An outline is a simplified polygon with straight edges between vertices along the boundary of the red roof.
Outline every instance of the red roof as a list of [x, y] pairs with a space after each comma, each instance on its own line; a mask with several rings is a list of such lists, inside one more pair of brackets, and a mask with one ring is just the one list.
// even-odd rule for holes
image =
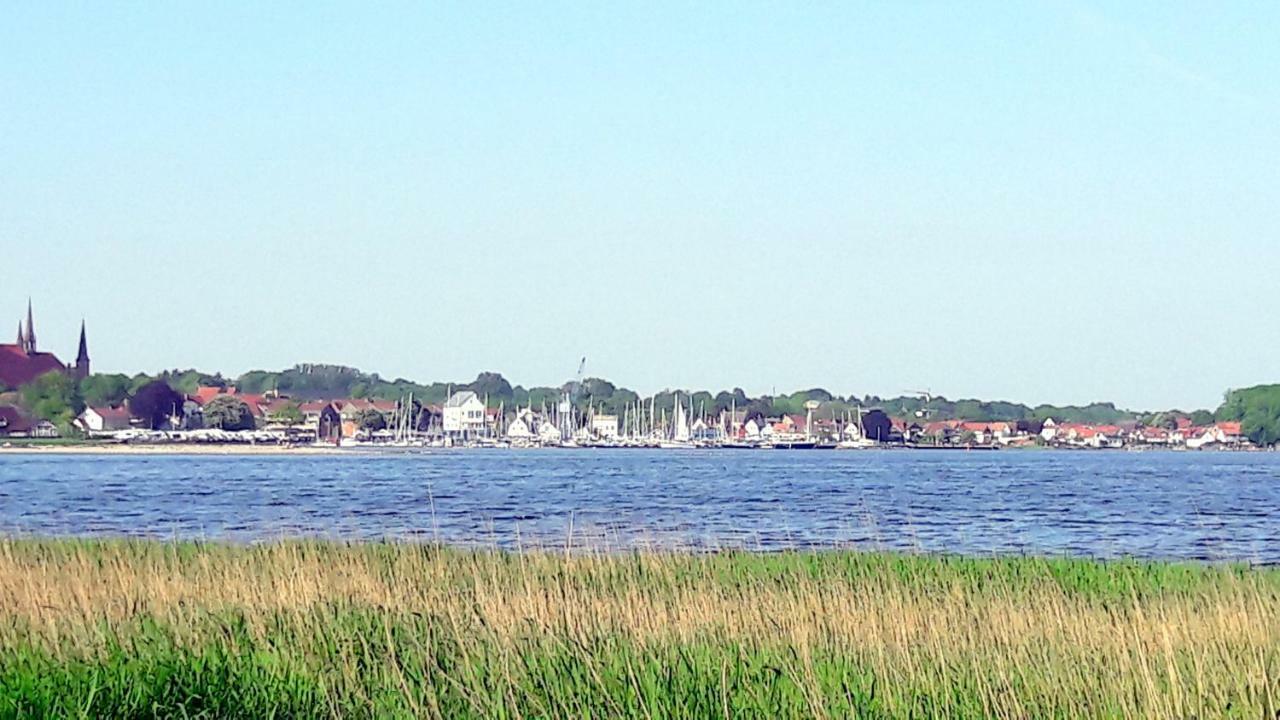
[[12, 406], [0, 406], [0, 434], [23, 433], [27, 432], [31, 429], [32, 425], [29, 419], [24, 415], [20, 409]]
[[123, 407], [116, 407], [104, 406], [102, 407], [90, 407], [93, 411], [105, 419], [112, 420], [121, 420], [127, 422], [130, 420], [130, 413]]
[[1242, 422], [1220, 422], [1215, 426], [1224, 434], [1230, 436], [1235, 436], [1242, 435]]
[[197, 388], [196, 392], [188, 398], [202, 406], [217, 395], [224, 394], [225, 390], [223, 388], [203, 386]]
[[0, 344], [0, 385], [15, 389], [31, 382], [45, 373], [65, 371], [65, 367], [57, 357], [50, 353], [38, 352], [27, 354], [16, 344]]

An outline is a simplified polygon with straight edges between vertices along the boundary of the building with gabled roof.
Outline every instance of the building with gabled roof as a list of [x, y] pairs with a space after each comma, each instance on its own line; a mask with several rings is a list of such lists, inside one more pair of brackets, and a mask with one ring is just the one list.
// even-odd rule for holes
[[61, 362], [56, 355], [39, 350], [34, 324], [32, 304], [29, 299], [25, 324], [20, 319], [16, 341], [12, 344], [0, 344], [0, 386], [16, 389], [33, 381], [42, 375], [52, 372], [62, 372], [77, 380], [82, 379], [90, 374], [90, 365], [85, 328], [83, 321], [80, 331], [77, 359], [75, 365], [67, 365]]

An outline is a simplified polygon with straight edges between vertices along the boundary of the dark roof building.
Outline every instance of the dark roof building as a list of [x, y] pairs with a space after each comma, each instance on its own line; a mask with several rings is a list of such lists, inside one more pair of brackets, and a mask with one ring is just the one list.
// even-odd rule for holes
[[65, 372], [77, 379], [82, 379], [91, 372], [84, 323], [81, 328], [79, 349], [76, 364], [72, 366], [65, 365], [54, 354], [39, 351], [34, 325], [32, 306], [29, 300], [25, 325], [19, 321], [17, 340], [14, 344], [0, 344], [0, 386], [15, 389], [31, 382], [43, 374], [58, 371]]

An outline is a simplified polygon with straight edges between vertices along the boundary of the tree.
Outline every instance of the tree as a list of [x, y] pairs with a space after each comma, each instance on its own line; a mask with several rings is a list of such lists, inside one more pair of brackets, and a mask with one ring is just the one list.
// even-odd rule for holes
[[1221, 407], [1217, 411], [1216, 418], [1221, 421], [1241, 421], [1242, 431], [1253, 443], [1262, 446], [1269, 446], [1280, 442], [1280, 385], [1265, 385], [1228, 392]]
[[141, 420], [151, 429], [161, 428], [168, 424], [170, 417], [182, 418], [185, 397], [177, 392], [162, 380], [153, 380], [141, 386], [130, 399], [128, 404], [131, 415]]
[[287, 426], [291, 427], [302, 423], [304, 419], [303, 415], [298, 404], [291, 401], [273, 411], [272, 415], [272, 419]]
[[881, 442], [888, 441], [893, 431], [892, 421], [882, 409], [874, 409], [862, 415], [862, 425], [863, 437]]
[[1190, 420], [1193, 425], [1198, 426], [1206, 426], [1214, 424], [1214, 414], [1206, 410], [1198, 410], [1190, 413]]
[[481, 372], [472, 383], [463, 387], [476, 393], [482, 400], [488, 398], [491, 405], [500, 402], [511, 402], [513, 398], [513, 389], [509, 382], [499, 373], [489, 372]]
[[76, 382], [63, 372], [55, 371], [41, 375], [21, 389], [22, 403], [30, 413], [36, 417], [58, 425], [60, 429], [69, 429], [74, 418], [82, 411], [84, 406]]
[[131, 382], [128, 376], [121, 374], [93, 374], [80, 381], [79, 390], [85, 404], [89, 406], [115, 406], [121, 404], [128, 396]]
[[206, 426], [229, 431], [250, 430], [255, 427], [252, 411], [246, 403], [235, 396], [223, 394], [216, 396], [206, 403], [203, 409], [204, 422]]
[[377, 410], [371, 408], [363, 411], [359, 417], [359, 427], [364, 430], [369, 431], [378, 431], [386, 428], [386, 418]]

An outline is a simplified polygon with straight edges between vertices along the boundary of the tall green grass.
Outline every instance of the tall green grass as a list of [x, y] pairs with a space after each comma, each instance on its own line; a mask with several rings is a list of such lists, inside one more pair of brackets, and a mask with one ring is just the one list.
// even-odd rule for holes
[[452, 550], [423, 545], [287, 542], [256, 546], [108, 541], [0, 541], [0, 717], [594, 717], [598, 718], [743, 717], [1042, 717], [1275, 718], [1280, 707], [1280, 572], [1235, 566], [1052, 559], [983, 559], [855, 553], [566, 555]]

